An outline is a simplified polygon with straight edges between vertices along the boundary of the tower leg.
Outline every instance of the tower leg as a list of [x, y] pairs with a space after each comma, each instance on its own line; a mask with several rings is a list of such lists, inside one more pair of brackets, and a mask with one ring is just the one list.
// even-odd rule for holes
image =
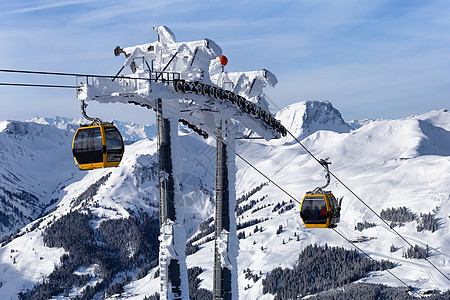
[[[173, 168], [172, 135], [174, 130], [171, 130], [171, 126], [178, 126], [177, 121], [175, 125], [167, 118], [163, 118], [163, 104], [161, 99], [157, 99], [158, 148], [159, 154], [159, 182], [160, 204], [160, 256], [159, 260], [160, 266], [160, 282], [161, 286], [160, 291], [160, 299], [189, 299], [188, 291], [183, 286], [188, 285], [186, 281], [183, 285], [182, 280], [187, 281], [187, 271], [182, 268], [186, 269], [184, 250], [182, 254], [180, 248], [184, 249], [185, 245], [181, 247], [175, 243], [180, 241], [180, 229], [177, 223], [177, 217], [175, 207], [175, 184]], [[183, 278], [182, 273], [186, 273], [186, 278]]]
[[[236, 260], [237, 250], [236, 223], [234, 212], [235, 207], [234, 168], [234, 152], [228, 150], [227, 143], [231, 142], [234, 147], [234, 136], [230, 138], [228, 136], [224, 142], [224, 135], [227, 136], [228, 130], [226, 122], [217, 128], [217, 150], [216, 173], [216, 199], [215, 222], [215, 249], [214, 272], [214, 299], [237, 299], [237, 264]], [[225, 131], [221, 126], [224, 125]], [[229, 155], [230, 151], [233, 155]], [[230, 164], [232, 169], [230, 171]]]

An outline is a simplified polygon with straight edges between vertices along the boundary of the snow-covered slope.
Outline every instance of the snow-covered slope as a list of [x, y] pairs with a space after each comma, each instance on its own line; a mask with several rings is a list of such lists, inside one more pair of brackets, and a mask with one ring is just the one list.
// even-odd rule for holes
[[[439, 111], [421, 116], [399, 120], [373, 121], [357, 130], [341, 134], [330, 131], [318, 131], [301, 141], [317, 158], [328, 158], [332, 161], [331, 170], [376, 212], [392, 207], [396, 208], [404, 206], [417, 216], [416, 220], [396, 229], [414, 245], [429, 246], [431, 250], [430, 260], [449, 276], [450, 241], [449, 236], [450, 227], [448, 202], [450, 198], [450, 147], [449, 132], [438, 125], [450, 122], [450, 112]], [[336, 181], [332, 179], [331, 188], [336, 196], [344, 196], [341, 221], [337, 230], [349, 239], [356, 240], [360, 235], [376, 238], [357, 245], [378, 259], [389, 259], [399, 264], [391, 271], [416, 288], [445, 290], [450, 287], [450, 282], [423, 260], [403, 259], [402, 254], [409, 246], [383, 224], [373, 213]], [[240, 268], [267, 272], [279, 266], [292, 267], [297, 259], [299, 250], [312, 243], [351, 246], [331, 230], [306, 230], [299, 220], [299, 203], [294, 209], [275, 217], [272, 211], [273, 206], [243, 215], [242, 220], [271, 217], [275, 222], [262, 222], [263, 232], [255, 236], [252, 225], [246, 233], [252, 232], [252, 237], [241, 241], [241, 250], [239, 258]], [[322, 168], [296, 144], [274, 148], [262, 143], [253, 143], [249, 146], [241, 146], [242, 156], [248, 159], [273, 180], [299, 199], [308, 191], [324, 183]], [[238, 159], [238, 191], [247, 191], [265, 180]], [[291, 200], [274, 186], [269, 185], [253, 196], [250, 201], [269, 195], [263, 203], [267, 205]], [[241, 293], [246, 298], [272, 299], [267, 295], [261, 298], [262, 282], [245, 281], [242, 273]], [[438, 221], [438, 230], [434, 232], [426, 231], [416, 232], [421, 213], [434, 215]], [[382, 283], [396, 286], [402, 285], [389, 274], [363, 280], [367, 282]], [[357, 222], [367, 222], [378, 224], [362, 232], [355, 230]], [[283, 233], [275, 235], [278, 225], [283, 225]], [[389, 252], [392, 244], [397, 251]], [[439, 124], [433, 123], [439, 115]], [[302, 238], [297, 242], [294, 234]], [[252, 287], [245, 289], [248, 283]]]
[[[126, 218], [144, 213], [157, 220], [158, 200], [158, 176], [156, 142], [149, 139], [144, 139], [126, 146], [123, 160], [119, 167], [86, 172], [77, 170], [71, 152], [71, 141], [73, 132], [60, 129], [50, 125], [43, 125], [32, 122], [14, 122], [6, 121], [0, 123], [0, 138], [2, 161], [2, 170], [11, 178], [18, 178], [14, 183], [2, 175], [1, 187], [6, 186], [2, 191], [6, 191], [2, 198], [13, 207], [18, 207], [18, 212], [14, 217], [22, 222], [15, 225], [15, 229], [20, 228], [9, 243], [5, 243], [0, 249], [0, 267], [2, 271], [0, 278], [0, 295], [15, 298], [19, 292], [29, 290], [36, 284], [42, 283], [43, 278], [51, 273], [57, 265], [61, 265], [60, 256], [68, 252], [61, 248], [52, 248], [44, 246], [43, 233], [51, 224], [76, 211], [90, 212], [92, 226], [96, 231], [104, 221]], [[204, 138], [196, 136], [184, 135], [183, 163], [184, 167], [180, 176], [184, 195], [179, 207], [184, 213], [187, 232], [191, 234], [197, 230], [199, 223], [213, 212], [212, 194], [214, 177], [205, 175], [209, 168], [205, 169], [199, 164], [206, 162], [189, 158], [202, 151], [215, 153], [213, 147], [198, 141]], [[90, 274], [95, 277], [90, 284], [95, 284], [98, 266], [91, 265], [76, 271], [77, 274]], [[32, 202], [14, 196], [15, 189], [27, 191], [36, 195]], [[83, 288], [75, 288], [67, 292], [71, 297], [84, 292]], [[48, 212], [45, 216], [36, 219], [44, 210]], [[24, 214], [29, 214], [26, 219], [20, 218]], [[156, 237], [151, 243], [157, 244]], [[86, 268], [92, 273], [84, 273]], [[85, 241], [79, 240], [80, 245]], [[53, 192], [47, 196], [48, 191]]]
[[450, 130], [450, 126], [448, 123], [448, 116], [449, 112], [448, 109], [444, 109], [440, 110], [436, 110], [428, 112], [423, 114], [410, 117], [412, 119], [414, 119], [426, 121], [431, 124], [438, 127], [441, 127], [446, 130]]
[[[429, 260], [450, 277], [450, 209], [447, 205], [450, 199], [450, 113], [443, 110], [397, 120], [369, 121], [353, 131], [330, 102], [301, 102], [283, 109], [277, 116], [288, 129], [318, 158], [330, 158], [332, 171], [377, 213], [392, 207], [396, 208], [405, 206], [417, 218], [394, 228], [414, 245], [429, 246], [430, 252]], [[89, 210], [92, 215], [91, 227], [97, 231], [105, 220], [124, 218], [144, 211], [152, 216], [158, 208], [156, 141], [145, 139], [126, 147], [124, 160], [118, 168], [83, 172], [76, 171], [70, 152], [71, 135], [65, 131], [46, 125], [16, 122], [0, 122], [0, 155], [4, 155], [1, 172], [8, 170], [20, 178], [29, 178], [28, 190], [45, 192], [57, 190], [51, 196], [37, 201], [41, 206], [53, 198], [57, 199], [51, 212], [23, 228], [14, 240], [0, 248], [1, 287], [0, 295], [14, 298], [17, 294], [40, 282], [53, 271], [53, 266], [61, 264], [59, 257], [66, 252], [61, 248], [44, 246], [42, 232], [63, 216], [78, 209]], [[341, 246], [352, 250], [352, 245], [331, 230], [305, 229], [299, 216], [299, 205], [240, 159], [236, 158], [238, 171], [236, 178], [237, 196], [240, 200], [237, 219], [242, 228], [237, 231], [241, 235], [238, 262], [240, 299], [274, 299], [272, 294], [263, 294], [262, 279], [276, 267], [289, 268], [294, 266], [302, 249], [313, 243]], [[182, 156], [179, 162], [183, 167], [180, 176], [180, 190], [183, 195], [179, 208], [183, 210], [186, 235], [198, 247], [187, 259], [188, 269], [199, 265], [204, 271], [197, 277], [201, 280], [200, 287], [212, 291], [214, 248], [210, 233], [199, 240], [194, 239], [213, 224], [214, 208], [215, 140], [204, 140], [195, 134], [186, 134], [184, 130], [180, 137]], [[423, 260], [402, 258], [403, 254], [409, 246], [378, 219], [371, 211], [333, 178], [330, 187], [337, 197], [344, 196], [341, 221], [336, 230], [351, 240], [364, 236], [357, 245], [376, 259], [389, 259], [397, 264], [391, 271], [412, 287], [422, 290], [435, 289], [441, 291], [450, 289], [450, 282]], [[288, 137], [267, 142], [259, 140], [239, 140], [236, 151], [298, 200], [308, 191], [325, 182], [323, 169], [297, 144]], [[122, 298], [139, 299], [159, 291], [158, 268], [150, 268], [142, 277], [137, 275], [141, 268], [127, 270], [131, 280], [124, 284]], [[58, 136], [65, 142], [58, 146], [68, 150], [65, 155], [44, 163], [46, 169], [33, 156], [39, 156], [35, 149], [41, 149], [40, 155], [51, 153]], [[91, 282], [66, 291], [71, 298], [81, 294], [89, 284], [94, 285], [100, 278], [94, 264], [75, 271], [92, 274]], [[378, 271], [360, 281], [401, 286], [389, 273]], [[437, 221], [437, 231], [416, 230], [423, 220], [419, 214], [432, 214]], [[354, 227], [360, 222], [369, 222], [377, 225], [360, 231]], [[111, 283], [125, 282], [126, 273], [117, 273]], [[39, 172], [45, 169], [57, 186], [49, 184]], [[243, 272], [248, 269], [259, 275], [257, 280], [248, 277]], [[14, 187], [2, 177], [0, 186]], [[55, 165], [53, 161], [64, 161], [67, 165]], [[17, 127], [16, 134], [6, 133]], [[18, 156], [19, 149], [28, 154]], [[2, 151], [4, 144], [11, 150]], [[257, 222], [245, 227], [245, 222]], [[198, 225], [207, 218], [209, 223]], [[102, 295], [98, 293], [94, 298], [99, 300]], [[61, 175], [61, 183], [55, 178]], [[9, 169], [3, 168], [7, 161]]]
[[48, 206], [58, 201], [58, 191], [64, 187], [66, 181], [74, 177], [76, 170], [71, 152], [71, 132], [44, 125], [33, 123], [13, 121], [2, 121], [0, 126], [0, 237], [8, 235], [22, 227], [42, 214]]

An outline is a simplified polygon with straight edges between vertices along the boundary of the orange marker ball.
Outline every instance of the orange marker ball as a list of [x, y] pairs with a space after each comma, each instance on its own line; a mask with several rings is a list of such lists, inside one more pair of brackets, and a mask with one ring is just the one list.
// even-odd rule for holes
[[228, 61], [227, 57], [223, 55], [219, 57], [219, 60], [223, 66], [227, 65]]

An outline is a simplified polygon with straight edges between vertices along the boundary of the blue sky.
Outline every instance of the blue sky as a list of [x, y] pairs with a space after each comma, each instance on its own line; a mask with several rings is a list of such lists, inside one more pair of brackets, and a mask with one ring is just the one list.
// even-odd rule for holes
[[[247, 71], [268, 69], [277, 76], [279, 83], [274, 89], [266, 88], [275, 109], [303, 100], [328, 100], [340, 111], [346, 120], [369, 118], [397, 118], [449, 107], [450, 99], [450, 1], [385, 0], [361, 1], [346, 0], [334, 1], [328, 0], [290, 1], [276, 0], [234, 1], [148, 1], [86, 0], [40, 1], [0, 1], [0, 69], [42, 70], [47, 71], [102, 74], [108, 75], [115, 74], [123, 64], [123, 57], [115, 57], [112, 50], [117, 46], [131, 46], [155, 41], [157, 35], [152, 29], [152, 25], [167, 25], [175, 34], [178, 41], [189, 41], [210, 38], [220, 45], [229, 60], [227, 71]], [[73, 90], [59, 89], [0, 87], [0, 120], [12, 119], [23, 120], [37, 116], [44, 117], [62, 116], [81, 117], [78, 101]], [[153, 112], [132, 105], [92, 103], [87, 112], [107, 120], [115, 119], [140, 123], [155, 122]], [[0, 73], [0, 82], [36, 82], [73, 85], [75, 79], [35, 76], [23, 76]]]

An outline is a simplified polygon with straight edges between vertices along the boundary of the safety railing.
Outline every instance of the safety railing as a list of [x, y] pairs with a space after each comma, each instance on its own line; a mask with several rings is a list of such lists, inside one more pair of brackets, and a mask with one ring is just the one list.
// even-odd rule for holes
[[94, 94], [99, 97], [105, 96], [109, 96], [113, 93], [117, 92], [121, 93], [136, 93], [138, 90], [149, 89], [152, 83], [161, 83], [169, 85], [173, 85], [176, 81], [180, 80], [180, 73], [174, 72], [166, 72], [154, 71], [152, 72], [142, 73], [148, 76], [147, 78], [143, 77], [121, 76], [96, 76], [84, 75], [76, 77], [77, 97], [82, 93], [86, 93], [88, 89], [95, 91]]

